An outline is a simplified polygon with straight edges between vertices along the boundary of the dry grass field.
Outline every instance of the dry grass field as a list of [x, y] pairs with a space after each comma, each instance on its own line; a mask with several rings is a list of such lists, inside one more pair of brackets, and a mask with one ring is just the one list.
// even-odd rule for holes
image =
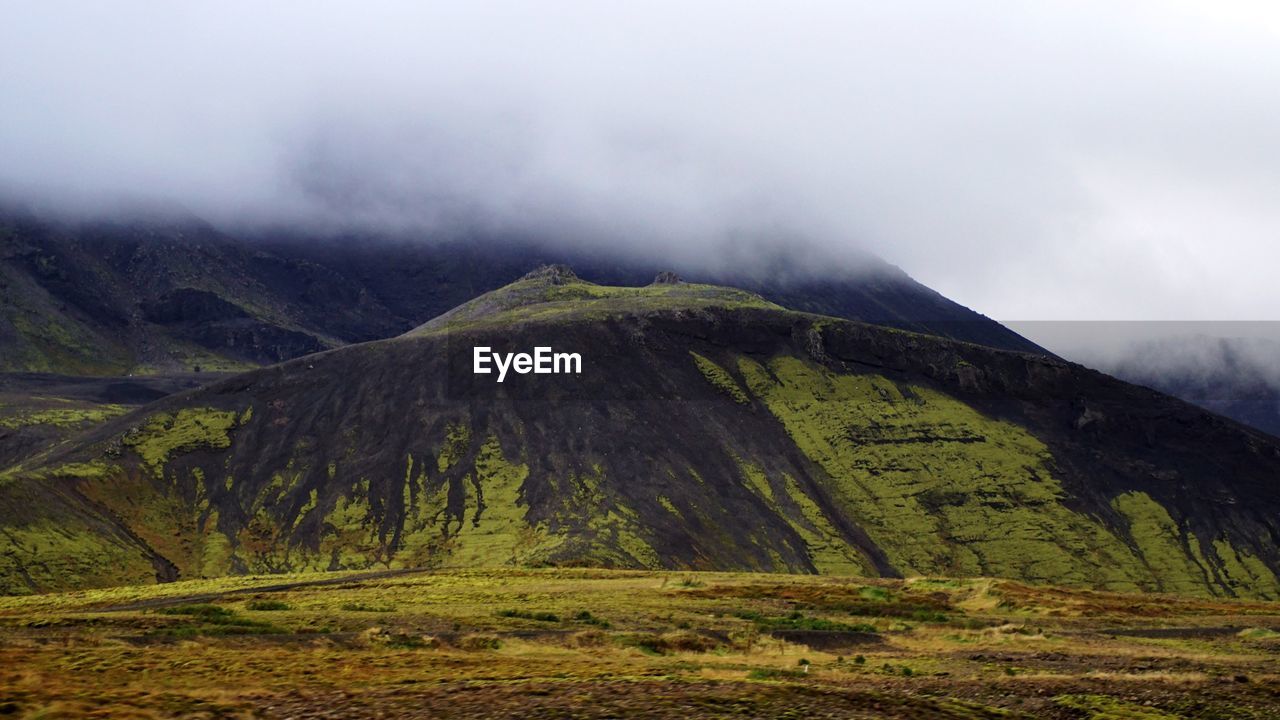
[[1036, 587], [1000, 580], [885, 580], [783, 575], [547, 569], [336, 574], [242, 577], [0, 599], [0, 716], [35, 718], [367, 718], [872, 717], [911, 718], [1275, 718], [1280, 710], [1280, 603], [1207, 600]]

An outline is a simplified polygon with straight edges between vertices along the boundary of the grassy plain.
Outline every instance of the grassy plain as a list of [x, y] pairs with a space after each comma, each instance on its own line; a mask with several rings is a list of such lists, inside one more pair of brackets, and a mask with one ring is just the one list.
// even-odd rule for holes
[[323, 574], [228, 578], [0, 599], [0, 714], [32, 718], [113, 717], [275, 718], [693, 717], [1098, 718], [1273, 718], [1280, 713], [1280, 604], [1069, 590], [994, 580], [889, 580], [785, 575], [551, 569]]

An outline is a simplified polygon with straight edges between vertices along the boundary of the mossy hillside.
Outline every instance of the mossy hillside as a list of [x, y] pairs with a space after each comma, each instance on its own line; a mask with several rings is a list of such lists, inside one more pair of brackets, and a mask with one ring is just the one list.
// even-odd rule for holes
[[907, 574], [994, 575], [1132, 589], [1152, 579], [1127, 546], [1094, 520], [1064, 508], [1062, 487], [1052, 478], [1051, 457], [1044, 445], [1019, 427], [983, 416], [960, 402], [925, 387], [903, 387], [875, 375], [840, 375], [794, 357], [777, 357], [766, 366], [742, 357], [738, 365], [752, 393], [762, 399], [803, 452], [824, 468], [845, 511], [859, 521], [900, 571]]
[[[181, 485], [172, 478], [162, 479], [151, 474], [115, 469], [79, 483], [79, 491], [99, 507], [105, 509], [156, 554], [175, 566], [186, 569], [190, 575], [199, 576], [205, 538], [199, 527], [199, 516]], [[66, 477], [65, 469], [60, 475]]]
[[69, 463], [25, 474], [25, 482], [61, 483], [73, 480], [75, 491], [94, 504], [94, 513], [107, 512], [102, 523], [122, 525], [126, 532], [150, 550], [161, 565], [190, 576], [220, 575], [232, 570], [223, 548], [227, 538], [217, 531], [216, 511], [209, 506], [210, 489], [206, 485], [205, 471], [198, 469], [169, 468], [171, 458], [197, 449], [223, 450], [231, 445], [230, 431], [237, 425], [238, 413], [207, 408], [184, 408], [174, 413], [159, 412], [141, 424], [124, 432], [118, 444], [135, 452], [143, 469], [139, 471], [113, 460], [98, 459], [87, 463]]
[[51, 587], [96, 587], [124, 582], [142, 583], [154, 580], [156, 571], [146, 549], [107, 525], [80, 511], [65, 496], [50, 493], [40, 480], [23, 479], [19, 481], [0, 484], [0, 514], [9, 519], [0, 535], [0, 594], [24, 594], [43, 591]]
[[554, 538], [547, 547], [550, 551], [548, 560], [566, 559], [573, 564], [589, 564], [607, 567], [657, 568], [665, 566], [664, 560], [644, 536], [648, 529], [637, 511], [626, 503], [622, 495], [610, 486], [608, 474], [602, 465], [597, 464], [562, 478], [547, 478], [554, 501], [541, 525]]
[[[471, 446], [472, 431], [461, 424], [449, 424], [434, 463], [407, 456], [400, 496], [402, 511], [391, 531], [383, 531], [387, 518], [377, 513], [369, 500], [370, 486], [366, 479], [359, 480], [349, 493], [340, 496], [324, 518], [318, 554], [290, 546], [285, 536], [259, 534], [259, 550], [242, 560], [253, 571], [307, 571], [328, 565], [332, 569], [382, 567], [481, 567], [541, 565], [565, 549], [567, 535], [575, 535], [577, 550], [610, 566], [661, 566], [657, 553], [638, 535], [640, 522], [634, 511], [604, 496], [599, 476], [572, 476], [564, 482], [578, 489], [567, 494], [563, 511], [551, 519], [532, 523], [521, 489], [530, 472], [527, 465], [508, 460], [496, 435], [489, 433], [478, 447]], [[235, 552], [243, 554], [246, 543], [243, 537]], [[395, 508], [383, 508], [395, 516]]]
[[[360, 478], [329, 501], [301, 485], [306, 469], [291, 462], [248, 498], [238, 489], [247, 522], [228, 536], [200, 498], [207, 491], [202, 471], [192, 471], [196, 494], [194, 512], [184, 508], [172, 457], [194, 450], [226, 449], [234, 428], [254, 420], [252, 412], [205, 411], [167, 413], [146, 422], [130, 446], [151, 452], [151, 473], [120, 480], [100, 500], [139, 531], [138, 535], [190, 577], [231, 571], [268, 572], [379, 567], [528, 565], [563, 559], [619, 567], [660, 567], [671, 561], [654, 549], [648, 511], [614, 492], [608, 472], [601, 466], [560, 479], [537, 478], [557, 486], [550, 496], [564, 502], [555, 510], [541, 509], [534, 523], [522, 491], [531, 471], [527, 463], [509, 460], [495, 432], [457, 421], [443, 424], [434, 455], [405, 455], [396, 485], [377, 503], [370, 478]], [[762, 373], [814, 391], [809, 407], [823, 419], [824, 401], [844, 409], [857, 407], [862, 421], [843, 425], [843, 437], [875, 437], [862, 445], [882, 454], [853, 465], [867, 472], [911, 472], [910, 494], [891, 495], [892, 481], [855, 500], [838, 481], [834, 497], [857, 510], [850, 515], [864, 524], [868, 507], [888, 507], [882, 528], [932, 527], [935, 538], [912, 538], [939, 554], [897, 568], [906, 572], [1030, 575], [1038, 558], [1023, 556], [1024, 565], [1000, 565], [1003, 538], [981, 535], [987, 525], [1023, 535], [1012, 539], [1021, 545], [1031, 531], [1057, 533], [1062, 544], [1122, 545], [1062, 508], [1043, 508], [1057, 500], [1061, 490], [1043, 491], [1036, 506], [1040, 524], [999, 515], [1035, 499], [1034, 474], [1008, 482], [1000, 472], [1046, 472], [1042, 446], [1015, 433], [995, 450], [979, 451], [983, 436], [1012, 431], [986, 428], [988, 420], [925, 388], [899, 388], [880, 377], [842, 377], [792, 358], [753, 368], [747, 360], [738, 364], [745, 382], [775, 412], [781, 407], [760, 378]], [[804, 570], [844, 574], [874, 573], [869, 562], [836, 527], [831, 506], [802, 489], [795, 473], [771, 471], [749, 458], [738, 458], [742, 484], [781, 522], [801, 539], [805, 563], [793, 563], [778, 539], [750, 532], [745, 539], [771, 561], [747, 566], [762, 570]], [[653, 501], [663, 510], [714, 534], [729, 520], [713, 510], [723, 502], [697, 472], [688, 471], [699, 493]], [[943, 474], [920, 488], [922, 468], [886, 452], [895, 443], [906, 445], [903, 454], [934, 442], [956, 446], [924, 458]], [[316, 546], [296, 545], [297, 533], [315, 512], [323, 517]], [[975, 519], [965, 520], [955, 493], [964, 490], [982, 497]], [[880, 547], [902, 546], [888, 554], [895, 560], [913, 549], [908, 541], [871, 532]], [[1052, 571], [1075, 580], [1065, 559], [1051, 555]], [[956, 467], [980, 473], [969, 485], [955, 485]], [[342, 483], [344, 462], [329, 463], [328, 480]], [[993, 501], [992, 489], [1015, 487], [1004, 503]], [[714, 543], [727, 548], [745, 540], [726, 533]], [[1150, 579], [1136, 572], [1132, 586], [1106, 579], [1114, 587], [1134, 587]], [[975, 525], [969, 537], [956, 534], [965, 521]], [[908, 409], [874, 408], [875, 403], [907, 405]], [[1014, 461], [997, 457], [1011, 446]], [[1078, 574], [1081, 585], [1094, 580]]]
[[902, 573], [1015, 576], [1047, 582], [1065, 582], [1122, 590], [1138, 589], [1208, 595], [1238, 594], [1267, 598], [1276, 592], [1276, 577], [1246, 549], [1226, 545], [1215, 564], [1207, 559], [1194, 533], [1180, 531], [1164, 508], [1144, 493], [1123, 493], [1111, 505], [1127, 521], [1124, 527], [1109, 526], [1101, 517], [1077, 512], [1062, 504], [1067, 496], [1054, 475], [1053, 458], [1042, 443], [1015, 425], [983, 416], [966, 405], [928, 388], [896, 384], [876, 375], [840, 375], [795, 357], [782, 357], [765, 366], [744, 358], [738, 363], [747, 385], [784, 424], [799, 448], [825, 468], [848, 513], [861, 523]]
[[64, 396], [35, 380], [31, 387], [24, 386], [20, 375], [18, 379], [10, 378], [0, 379], [0, 474], [16, 465], [34, 467], [45, 452], [74, 437], [127, 413], [131, 409], [121, 404], [94, 401], [94, 398]]
[[155, 568], [141, 549], [109, 540], [96, 528], [80, 523], [68, 523], [66, 518], [42, 519], [6, 529], [4, 553], [0, 555], [0, 595], [20, 595], [44, 591], [51, 587], [98, 587], [117, 584], [123, 581], [149, 582], [154, 580]]
[[1256, 555], [1241, 547], [1233, 547], [1229, 541], [1223, 538], [1213, 540], [1212, 544], [1218, 563], [1217, 567], [1232, 595], [1243, 597], [1258, 597], [1274, 600], [1280, 599], [1280, 576], [1269, 568]]
[[[461, 528], [461, 523], [454, 523], [451, 531], [448, 513], [450, 484], [440, 479], [432, 479], [424, 460], [414, 463], [414, 456], [409, 455], [406, 461], [406, 485], [402, 495], [405, 510], [401, 543], [402, 551], [396, 562], [408, 567], [438, 567], [452, 546], [451, 535]], [[456, 462], [442, 462], [438, 473], [446, 472]], [[466, 452], [464, 445], [459, 452]], [[440, 457], [445, 457], [442, 450]]]
[[118, 374], [127, 371], [133, 364], [132, 354], [116, 340], [66, 312], [66, 308], [30, 277], [15, 271], [6, 263], [0, 263], [0, 339], [5, 347], [0, 356], [0, 372], [46, 372], [84, 374]]
[[[106, 444], [106, 459], [67, 464], [23, 474], [25, 479], [57, 483], [75, 479], [77, 491], [94, 504], [95, 511], [105, 511], [106, 522], [119, 522], [131, 535], [146, 546], [169, 571], [180, 577], [214, 577], [247, 570], [281, 572], [295, 566], [288, 545], [291, 529], [314, 508], [318, 495], [314, 488], [290, 524], [281, 524], [301, 475], [288, 466], [250, 493], [251, 484], [239, 482], [215, 453], [231, 449], [235, 430], [253, 421], [253, 406], [238, 411], [201, 407], [156, 412]], [[313, 551], [307, 561], [297, 566], [317, 570], [327, 569], [330, 562], [317, 562]], [[137, 458], [137, 465], [126, 461], [131, 455]]]
[[461, 422], [448, 424], [433, 465], [421, 460], [415, 475], [413, 455], [407, 457], [402, 498], [404, 521], [397, 564], [481, 566], [514, 565], [532, 561], [548, 538], [544, 528], [533, 527], [526, 519], [527, 504], [521, 494], [522, 486], [529, 473], [527, 465], [507, 460], [497, 436], [491, 433], [474, 448], [471, 427]]
[[372, 501], [368, 479], [357, 479], [345, 488], [335, 487], [323, 497], [317, 488], [303, 488], [301, 471], [274, 474], [271, 482], [255, 496], [232, 508], [242, 519], [230, 533], [222, 532], [217, 525], [207, 525], [206, 532], [213, 534], [214, 540], [205, 545], [204, 568], [213, 569], [218, 562], [230, 567], [229, 572], [276, 573], [331, 571], [353, 568], [389, 567], [393, 554], [382, 528], [381, 516]]
[[1180, 528], [1165, 508], [1144, 492], [1134, 491], [1117, 496], [1111, 500], [1112, 507], [1124, 517], [1125, 525], [1123, 529], [1142, 560], [1150, 569], [1156, 588], [1162, 591], [1189, 595], [1258, 597], [1268, 599], [1280, 598], [1280, 578], [1246, 548], [1233, 546], [1227, 539], [1219, 538], [1206, 546], [1193, 532]]
[[[462, 423], [448, 423], [435, 458], [407, 455], [394, 506], [373, 492], [371, 480], [363, 476], [325, 502], [316, 490], [301, 488], [306, 469], [300, 466], [278, 473], [250, 498], [237, 500], [236, 513], [247, 516], [240, 529], [228, 535], [220, 529], [218, 512], [197, 501], [195, 514], [174, 512], [173, 497], [155, 489], [167, 487], [151, 474], [116, 483], [119, 493], [108, 505], [145, 530], [144, 537], [177, 563], [183, 576], [197, 576], [240, 569], [250, 572], [288, 572], [378, 567], [531, 565], [542, 562], [565, 541], [563, 535], [550, 533], [546, 524], [526, 521], [527, 505], [519, 492], [528, 472], [527, 465], [508, 461], [495, 434], [473, 448], [471, 428]], [[578, 509], [577, 520], [592, 528], [598, 554], [616, 553], [611, 565], [659, 564], [653, 551], [635, 535], [636, 519], [625, 507], [597, 502], [587, 507], [600, 507], [599, 518]], [[330, 463], [327, 477], [337, 488], [344, 481], [342, 463]], [[183, 433], [180, 447], [191, 450], [189, 422], [171, 426]], [[309, 528], [318, 531], [314, 546], [297, 542]], [[170, 468], [170, 476], [177, 477], [180, 471]]]
[[[901, 387], [875, 376], [842, 376], [796, 358], [779, 358], [764, 367], [744, 359], [737, 363], [743, 382], [780, 419], [796, 446], [824, 467], [841, 512], [866, 529], [902, 573], [1003, 574], [1037, 580], [1050, 573], [1080, 584], [1189, 591], [1192, 587], [1163, 566], [1151, 567], [1144, 555], [1160, 552], [1144, 546], [1137, 554], [1102, 525], [1063, 507], [1042, 444], [927, 388]], [[442, 424], [433, 454], [405, 455], [396, 484], [376, 503], [369, 478], [361, 478], [331, 501], [302, 486], [305, 467], [279, 471], [241, 509], [249, 520], [228, 537], [210, 506], [203, 473], [196, 469], [194, 515], [177, 488], [138, 476], [117, 484], [120, 493], [101, 499], [186, 576], [212, 575], [240, 568], [254, 573], [379, 567], [528, 565], [566, 560], [621, 567], [661, 567], [671, 562], [653, 546], [650, 511], [617, 495], [603, 466], [564, 478], [537, 478], [562, 505], [540, 509], [533, 521], [523, 490], [531, 475], [528, 463], [507, 458], [507, 451], [526, 452], [517, 441], [505, 452], [495, 432], [454, 421]], [[838, 527], [827, 499], [810, 495], [793, 473], [764, 470], [767, 464], [738, 456], [739, 482], [802, 542], [803, 564], [790, 561], [778, 535], [749, 533], [745, 540], [772, 560], [747, 566], [762, 570], [811, 570], [840, 574], [874, 574], [875, 568]], [[158, 458], [147, 469], [165, 468], [159, 457], [228, 445], [233, 428], [252, 422], [254, 412], [212, 411], [213, 422], [196, 413], [166, 413], [143, 424], [147, 432], [129, 435]], [[652, 499], [663, 514], [713, 530], [730, 521], [711, 510], [724, 501], [688, 493], [677, 502], [665, 495]], [[314, 512], [323, 517], [316, 546], [296, 544]], [[1228, 574], [1248, 593], [1259, 584], [1258, 575], [1237, 570]], [[927, 528], [935, 537], [903, 537], [906, 528]], [[342, 462], [329, 462], [329, 481], [340, 481]], [[693, 470], [689, 471], [701, 493], [713, 492]], [[727, 534], [715, 544], [729, 546], [744, 541]], [[840, 429], [825, 440], [817, 431], [829, 425]], [[173, 486], [178, 471], [159, 474]], [[1079, 563], [1066, 556], [1081, 548]], [[854, 472], [838, 473], [841, 460]], [[1035, 519], [1018, 514], [1029, 507]], [[1107, 568], [1092, 565], [1107, 557]]]
[[[296, 561], [287, 564], [289, 571], [302, 571], [327, 568], [333, 570], [386, 566], [391, 556], [385, 537], [380, 532], [380, 522], [371, 505], [369, 481], [362, 477], [352, 485], [350, 490], [337, 498], [333, 506], [324, 516], [318, 554], [313, 555], [301, 549], [295, 549], [292, 555]], [[290, 558], [288, 539], [277, 536], [265, 537], [259, 556], [265, 562], [283, 554], [285, 560]], [[266, 522], [263, 530], [273, 530], [278, 524]]]
[[1112, 506], [1125, 517], [1128, 524], [1127, 530], [1142, 560], [1148, 566], [1157, 590], [1180, 593], [1207, 595], [1211, 593], [1207, 582], [1210, 570], [1204, 560], [1198, 540], [1194, 534], [1181, 532], [1165, 509], [1144, 492], [1129, 492], [1112, 499]]
[[527, 465], [509, 462], [504, 456], [496, 436], [490, 435], [480, 447], [475, 460], [473, 472], [468, 474], [462, 486], [466, 492], [463, 513], [460, 517], [449, 562], [463, 566], [486, 567], [504, 565], [521, 565], [528, 555], [537, 553], [537, 536], [525, 519], [527, 507], [521, 497], [521, 488], [529, 473]]

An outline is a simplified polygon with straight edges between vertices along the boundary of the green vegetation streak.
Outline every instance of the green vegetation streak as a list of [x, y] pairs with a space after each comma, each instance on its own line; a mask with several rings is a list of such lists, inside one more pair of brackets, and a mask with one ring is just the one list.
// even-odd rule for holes
[[729, 373], [714, 362], [695, 352], [689, 351], [702, 375], [715, 387], [727, 395], [737, 403], [742, 404], [749, 402], [747, 395]]
[[766, 502], [773, 511], [786, 520], [805, 542], [811, 562], [819, 573], [841, 575], [866, 575], [870, 570], [869, 565], [856, 549], [844, 540], [814, 500], [801, 490], [794, 478], [784, 473], [778, 483], [780, 487], [776, 490], [762, 470], [751, 463], [740, 462], [741, 469], [748, 481], [749, 487]]

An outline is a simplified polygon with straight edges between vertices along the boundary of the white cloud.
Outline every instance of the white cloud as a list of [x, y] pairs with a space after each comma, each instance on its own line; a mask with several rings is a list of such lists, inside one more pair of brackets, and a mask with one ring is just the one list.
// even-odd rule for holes
[[548, 2], [544, 3], [10, 3], [0, 30], [0, 182], [59, 203], [124, 194], [169, 197], [221, 222], [274, 220], [533, 231], [684, 257], [715, 259], [737, 238], [807, 237], [836, 257], [862, 243], [949, 296], [996, 317], [1039, 319], [1116, 318], [1276, 318], [1280, 294], [1267, 269], [1276, 266], [1280, 217], [1272, 199], [1280, 188], [1279, 13], [1271, 3], [1163, 2], [643, 3]]

